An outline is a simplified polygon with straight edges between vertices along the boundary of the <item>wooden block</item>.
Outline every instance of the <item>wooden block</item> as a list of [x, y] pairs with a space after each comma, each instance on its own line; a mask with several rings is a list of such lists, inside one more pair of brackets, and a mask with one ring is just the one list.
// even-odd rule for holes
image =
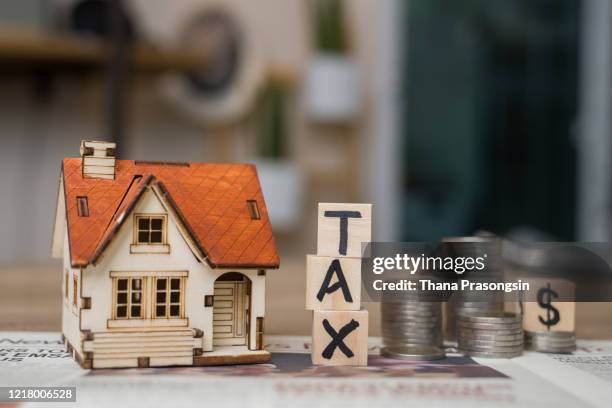
[[318, 216], [318, 232], [317, 255], [328, 256], [337, 256], [362, 257], [362, 243], [366, 243], [371, 241], [371, 214], [372, 204], [330, 203], [319, 203]]
[[529, 278], [524, 280], [530, 283], [530, 292], [537, 294], [537, 302], [523, 302], [523, 324], [524, 330], [533, 332], [552, 331], [575, 331], [575, 322], [576, 306], [575, 302], [561, 302], [554, 299], [560, 299], [565, 300], [574, 298], [575, 287], [573, 283], [569, 281], [561, 279], [551, 279]]
[[83, 166], [83, 173], [86, 174], [92, 174], [111, 175], [115, 174], [115, 167], [113, 166], [92, 166], [87, 165]]
[[313, 311], [312, 349], [311, 353], [313, 364], [321, 365], [340, 366], [352, 365], [357, 366], [367, 366], [368, 358], [368, 311], [363, 309], [358, 311]]
[[100, 166], [113, 167], [114, 169], [116, 160], [114, 157], [102, 157], [88, 156], [84, 156], [83, 159], [83, 164], [87, 166]]
[[361, 258], [335, 257], [307, 255], [306, 310], [359, 310], [361, 299]]
[[81, 156], [96, 157], [115, 157], [116, 144], [114, 142], [100, 141], [88, 141], [85, 140], [81, 141], [80, 152]]

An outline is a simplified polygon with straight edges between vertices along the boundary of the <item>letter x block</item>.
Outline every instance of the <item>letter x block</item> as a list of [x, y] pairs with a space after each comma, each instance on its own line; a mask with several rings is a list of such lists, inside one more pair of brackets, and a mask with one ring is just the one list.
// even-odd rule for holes
[[313, 320], [312, 351], [312, 362], [317, 365], [344, 366], [350, 365], [361, 366], [367, 366], [368, 358], [368, 313], [366, 309], [357, 311], [315, 311]]
[[329, 257], [325, 256], [307, 255], [306, 304], [306, 310], [359, 310], [361, 306], [361, 258]]
[[319, 203], [318, 216], [318, 236], [317, 255], [357, 257], [362, 257], [362, 243], [367, 243], [371, 241], [371, 216], [372, 204], [353, 204], [343, 203], [339, 204], [327, 203]]

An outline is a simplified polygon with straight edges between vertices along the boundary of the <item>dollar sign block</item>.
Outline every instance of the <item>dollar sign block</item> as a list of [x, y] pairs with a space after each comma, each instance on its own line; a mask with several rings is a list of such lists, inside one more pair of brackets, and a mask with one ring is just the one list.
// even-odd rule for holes
[[552, 331], [575, 331], [575, 302], [563, 302], [558, 299], [564, 299], [573, 298], [574, 288], [574, 284], [568, 281], [560, 279], [552, 279], [548, 280], [540, 279], [528, 279], [532, 291], [537, 294], [537, 302], [523, 302], [523, 324], [524, 330], [533, 332]]
[[560, 317], [559, 310], [551, 304], [553, 298], [558, 298], [559, 294], [551, 288], [550, 282], [546, 287], [539, 289], [537, 293], [538, 304], [541, 308], [546, 310], [546, 316], [545, 318], [540, 315], [538, 317], [539, 321], [544, 325], [550, 330], [550, 327], [557, 325], [560, 321]]

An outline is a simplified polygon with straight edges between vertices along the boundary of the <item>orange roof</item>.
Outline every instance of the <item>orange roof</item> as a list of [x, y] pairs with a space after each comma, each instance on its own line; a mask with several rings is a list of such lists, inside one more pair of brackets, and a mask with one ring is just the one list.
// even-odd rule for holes
[[[62, 167], [71, 262], [74, 267], [81, 267], [97, 261], [148, 186], [157, 186], [191, 236], [195, 244], [213, 268], [278, 268], [279, 259], [264, 199], [254, 165], [244, 164], [224, 164], [190, 163], [183, 164], [140, 162], [128, 160], [116, 160], [116, 180], [90, 179], [81, 177], [81, 158], [65, 158]], [[79, 217], [77, 211], [77, 199], [81, 196], [87, 196], [89, 216]], [[246, 200], [256, 200], [261, 219], [251, 219]]]

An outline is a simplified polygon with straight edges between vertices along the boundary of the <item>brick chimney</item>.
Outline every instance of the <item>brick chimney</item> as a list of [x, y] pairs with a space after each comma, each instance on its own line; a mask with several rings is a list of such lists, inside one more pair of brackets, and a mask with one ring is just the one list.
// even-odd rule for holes
[[80, 153], [82, 160], [82, 174], [83, 178], [107, 179], [114, 180], [115, 176], [115, 155], [116, 145], [114, 142], [98, 141], [90, 141], [82, 140], [80, 148]]

